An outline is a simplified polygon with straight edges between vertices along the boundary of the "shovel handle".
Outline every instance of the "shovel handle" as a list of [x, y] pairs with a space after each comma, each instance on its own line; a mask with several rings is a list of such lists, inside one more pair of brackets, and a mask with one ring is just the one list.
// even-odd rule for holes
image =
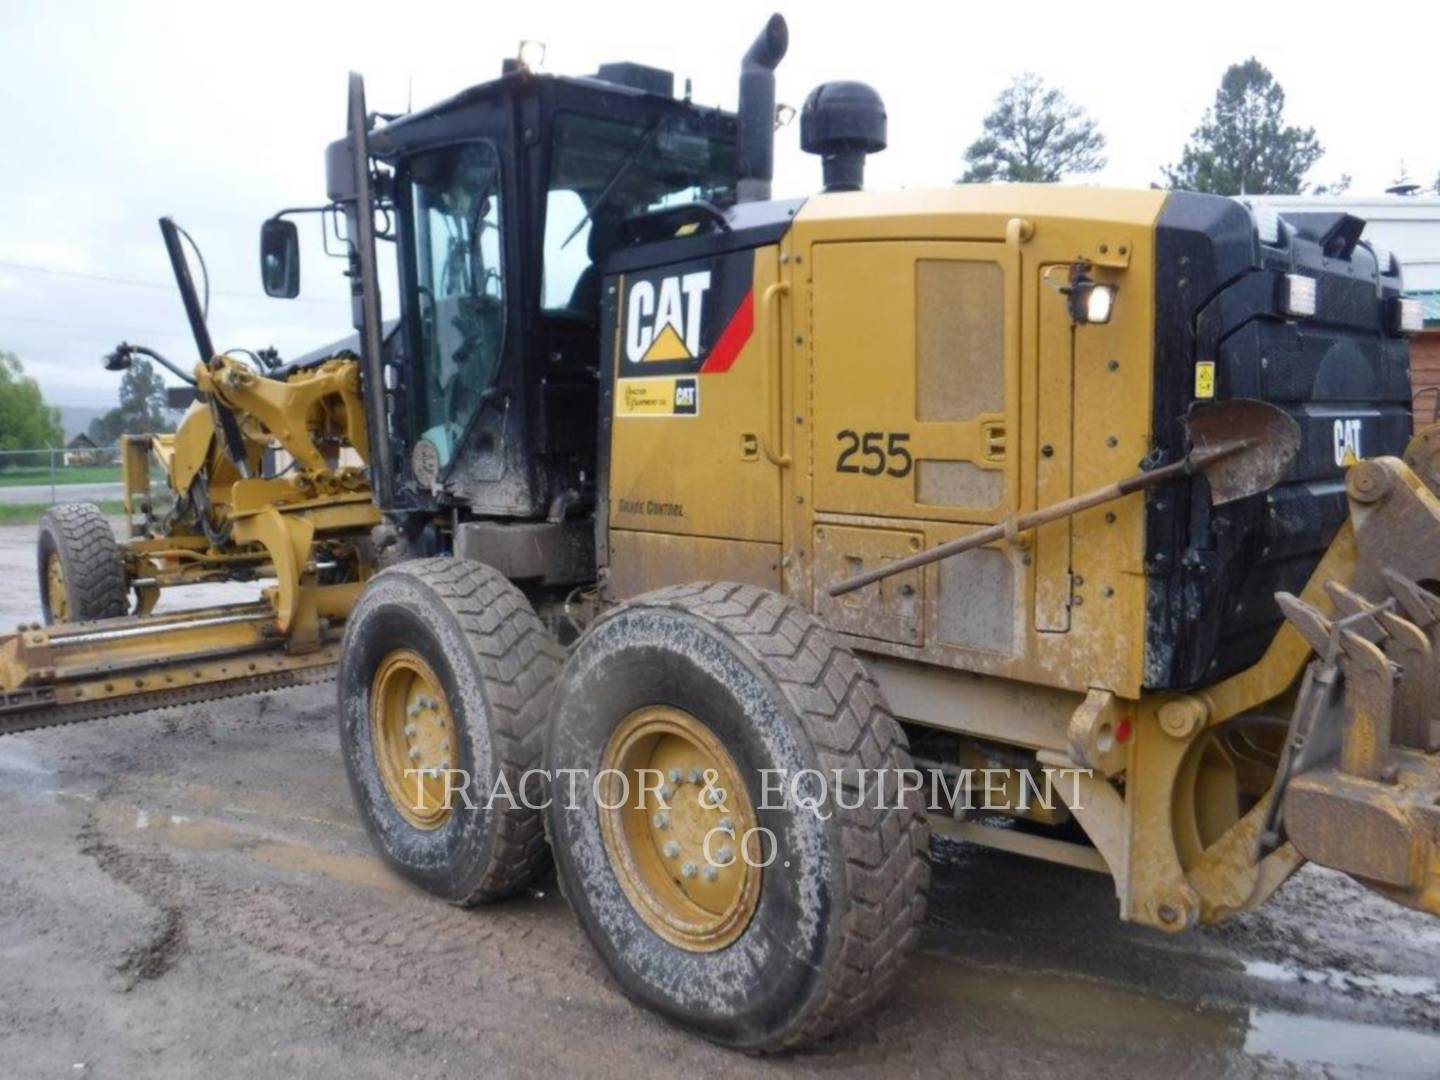
[[[828, 596], [838, 597], [897, 574], [928, 565], [954, 555], [960, 554], [1061, 519], [1193, 472], [1199, 463], [1193, 454], [1177, 462], [1149, 471], [1143, 471], [1119, 481], [983, 529], [917, 554], [891, 562], [828, 586]], [[1205, 460], [1213, 460], [1216, 455], [1210, 454]]]

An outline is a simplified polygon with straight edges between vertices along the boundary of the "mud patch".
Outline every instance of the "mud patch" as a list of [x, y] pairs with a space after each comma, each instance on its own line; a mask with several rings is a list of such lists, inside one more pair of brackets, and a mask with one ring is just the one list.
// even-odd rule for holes
[[181, 911], [177, 908], [170, 907], [163, 910], [160, 923], [155, 933], [144, 943], [129, 950], [117, 970], [127, 978], [126, 991], [133, 989], [139, 982], [158, 979], [173, 967], [183, 952], [184, 944], [184, 923]]
[[290, 841], [271, 839], [214, 821], [171, 815], [145, 819], [155, 839], [169, 847], [198, 852], [239, 851], [272, 868], [304, 874], [318, 874], [346, 884], [390, 892], [412, 891], [376, 858], [338, 853]]

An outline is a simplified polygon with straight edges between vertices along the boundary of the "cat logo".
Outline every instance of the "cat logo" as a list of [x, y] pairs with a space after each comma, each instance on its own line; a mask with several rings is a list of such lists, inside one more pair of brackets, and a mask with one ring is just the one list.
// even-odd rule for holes
[[635, 281], [629, 291], [626, 327], [626, 356], [631, 363], [698, 360], [701, 347], [704, 298], [711, 285], [712, 273], [706, 270], [662, 278], [657, 285], [644, 279]]
[[1361, 445], [1362, 422], [1358, 419], [1338, 419], [1334, 421], [1333, 438], [1334, 461], [1337, 466], [1344, 467], [1354, 463], [1363, 457]]
[[677, 378], [675, 382], [673, 406], [674, 415], [681, 416], [692, 416], [698, 414], [698, 382], [693, 376], [686, 378]]

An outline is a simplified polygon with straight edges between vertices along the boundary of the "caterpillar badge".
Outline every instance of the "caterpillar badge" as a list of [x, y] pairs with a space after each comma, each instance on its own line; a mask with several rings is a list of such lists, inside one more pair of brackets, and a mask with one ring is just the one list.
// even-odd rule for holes
[[[500, 78], [399, 118], [372, 116], [352, 75], [347, 136], [327, 150], [328, 214], [343, 216], [357, 345], [287, 371], [263, 371], [202, 345], [197, 404], [175, 436], [126, 442], [129, 507], [144, 525], [119, 548], [91, 511], [57, 510], [41, 539], [42, 581], [52, 622], [0, 643], [0, 728], [12, 730], [326, 674], [338, 659], [340, 736], [354, 797], [380, 853], [394, 870], [455, 904], [497, 900], [525, 887], [552, 859], [579, 920], [626, 993], [712, 1040], [753, 1051], [793, 1047], [838, 1030], [888, 995], [924, 914], [929, 831], [1110, 875], [1123, 919], [1174, 932], [1259, 906], [1307, 859], [1341, 870], [1408, 907], [1440, 913], [1440, 432], [1411, 433], [1408, 335], [1419, 325], [1392, 258], [1362, 239], [1363, 222], [1338, 211], [1287, 213], [1186, 193], [999, 184], [881, 193], [862, 190], [866, 156], [886, 147], [886, 109], [863, 83], [822, 84], [800, 112], [801, 146], [823, 158], [824, 190], [810, 198], [771, 198], [775, 79], [788, 31], [776, 15], [744, 56], [736, 114], [675, 98], [671, 74], [628, 62], [570, 79], [509, 61]], [[147, 615], [157, 590], [183, 581], [275, 576], [262, 604], [184, 618]], [[262, 280], [272, 296], [299, 291], [298, 231], [287, 210], [262, 226]], [[158, 522], [144, 504], [142, 449], [165, 465], [174, 507]], [[380, 323], [381, 247], [396, 267], [398, 323]], [[283, 476], [264, 462], [278, 448], [296, 462]], [[908, 780], [875, 798], [876, 776]]]

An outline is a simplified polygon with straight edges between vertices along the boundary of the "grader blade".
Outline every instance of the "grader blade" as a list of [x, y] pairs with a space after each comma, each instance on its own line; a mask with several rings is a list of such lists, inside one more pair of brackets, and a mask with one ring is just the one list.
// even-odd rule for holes
[[340, 646], [334, 638], [298, 655], [285, 651], [286, 641], [277, 633], [273, 608], [264, 603], [211, 609], [138, 619], [129, 617], [79, 624], [31, 625], [0, 641], [0, 735], [273, 690], [332, 679]]

